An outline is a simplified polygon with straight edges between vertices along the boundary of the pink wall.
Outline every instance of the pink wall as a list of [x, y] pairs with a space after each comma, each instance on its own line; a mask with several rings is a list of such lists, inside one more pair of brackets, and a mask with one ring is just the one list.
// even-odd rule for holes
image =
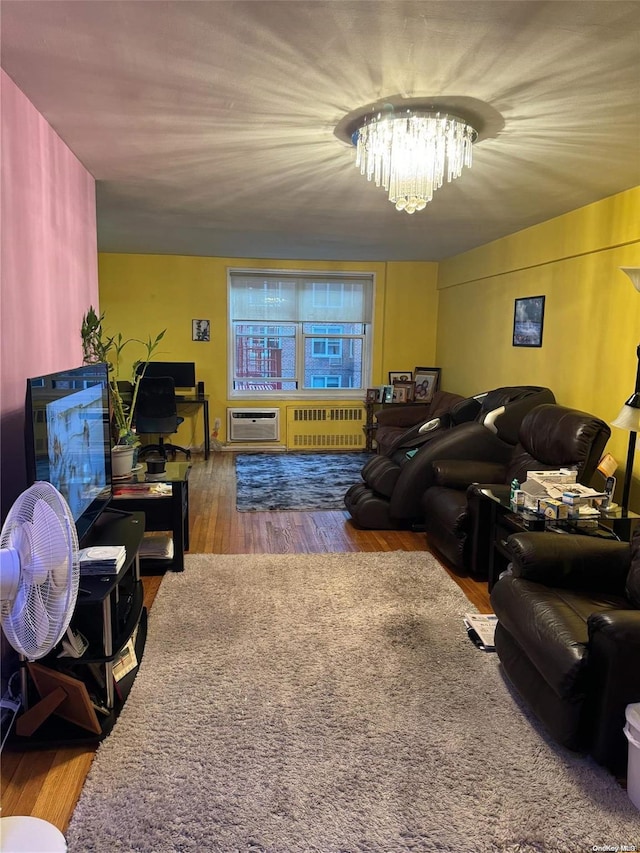
[[98, 307], [97, 243], [94, 179], [3, 70], [1, 76], [1, 139], [0, 346], [0, 488], [2, 520], [17, 496], [26, 486], [23, 431], [24, 423], [25, 381], [27, 377], [81, 365], [82, 359], [80, 329], [82, 317], [90, 304]]

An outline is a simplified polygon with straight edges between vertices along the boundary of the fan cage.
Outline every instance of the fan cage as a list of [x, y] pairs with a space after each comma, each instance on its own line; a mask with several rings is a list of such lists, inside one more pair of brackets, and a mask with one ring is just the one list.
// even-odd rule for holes
[[67, 629], [74, 610], [79, 584], [79, 548], [76, 528], [71, 511], [64, 497], [53, 485], [47, 482], [36, 482], [17, 499], [7, 517], [0, 536], [0, 547], [14, 549], [19, 553], [20, 577], [17, 592], [11, 599], [3, 602], [0, 616], [4, 632], [10, 644], [30, 661], [46, 656], [57, 644]]

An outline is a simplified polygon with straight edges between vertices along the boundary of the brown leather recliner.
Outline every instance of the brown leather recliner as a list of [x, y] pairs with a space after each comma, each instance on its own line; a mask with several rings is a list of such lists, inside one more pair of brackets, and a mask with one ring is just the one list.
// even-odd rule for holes
[[406, 439], [419, 429], [422, 425], [434, 418], [447, 418], [453, 406], [465, 399], [460, 394], [439, 390], [434, 392], [432, 400], [428, 403], [420, 404], [394, 405], [376, 412], [375, 416], [376, 426], [374, 437], [377, 454], [390, 456], [397, 445], [399, 439]]
[[496, 582], [490, 597], [498, 622], [495, 636], [496, 650], [506, 676], [556, 741], [571, 749], [584, 750], [615, 773], [624, 773], [628, 746], [623, 732], [626, 705], [640, 701], [640, 528], [636, 529], [631, 545], [590, 536], [549, 533], [521, 533], [510, 536], [506, 546], [511, 556], [510, 570]]
[[345, 495], [345, 505], [356, 525], [369, 529], [402, 529], [421, 523], [421, 500], [423, 493], [433, 484], [431, 462], [437, 458], [476, 459], [480, 453], [483, 459], [504, 462], [508, 459], [517, 440], [519, 426], [526, 413], [539, 403], [555, 401], [551, 389], [535, 386], [511, 386], [496, 389], [458, 403], [451, 410], [447, 419], [437, 424], [434, 430], [423, 435], [411, 435], [399, 440], [390, 456], [375, 456], [366, 463], [361, 472], [362, 481], [350, 487]]
[[428, 543], [453, 566], [477, 576], [486, 576], [486, 560], [491, 544], [490, 512], [486, 508], [491, 500], [482, 494], [482, 490], [508, 490], [513, 478], [521, 483], [526, 479], [528, 470], [545, 470], [575, 466], [578, 482], [588, 485], [610, 436], [610, 427], [602, 420], [588, 413], [554, 404], [544, 404], [532, 409], [524, 418], [520, 426], [517, 445], [513, 448], [509, 458], [501, 463], [489, 462], [479, 456], [465, 459], [440, 457], [432, 463], [434, 485], [423, 495], [422, 506]]

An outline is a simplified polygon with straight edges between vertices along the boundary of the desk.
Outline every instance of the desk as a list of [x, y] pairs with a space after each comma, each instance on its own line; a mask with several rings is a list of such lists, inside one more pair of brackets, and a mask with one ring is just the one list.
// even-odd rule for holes
[[[182, 394], [176, 392], [176, 406], [178, 413], [181, 407], [192, 406], [201, 406], [203, 410], [204, 440], [204, 454], [205, 460], [209, 458], [210, 450], [209, 402], [208, 395], [196, 393], [192, 391]], [[121, 394], [124, 401], [130, 404], [132, 397], [132, 392], [121, 387]], [[119, 385], [124, 385], [124, 383], [119, 383]]]
[[178, 413], [181, 407], [194, 405], [198, 406], [202, 406], [203, 410], [204, 436], [204, 457], [206, 461], [209, 457], [210, 451], [209, 403], [209, 399], [208, 395], [189, 394], [176, 394], [176, 402]]

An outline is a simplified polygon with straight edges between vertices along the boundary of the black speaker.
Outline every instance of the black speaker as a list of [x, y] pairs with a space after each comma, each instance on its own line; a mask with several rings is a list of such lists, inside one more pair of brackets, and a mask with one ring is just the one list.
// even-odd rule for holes
[[197, 393], [199, 397], [204, 397], [205, 390], [204, 389], [204, 382], [202, 381], [198, 381], [197, 384]]

